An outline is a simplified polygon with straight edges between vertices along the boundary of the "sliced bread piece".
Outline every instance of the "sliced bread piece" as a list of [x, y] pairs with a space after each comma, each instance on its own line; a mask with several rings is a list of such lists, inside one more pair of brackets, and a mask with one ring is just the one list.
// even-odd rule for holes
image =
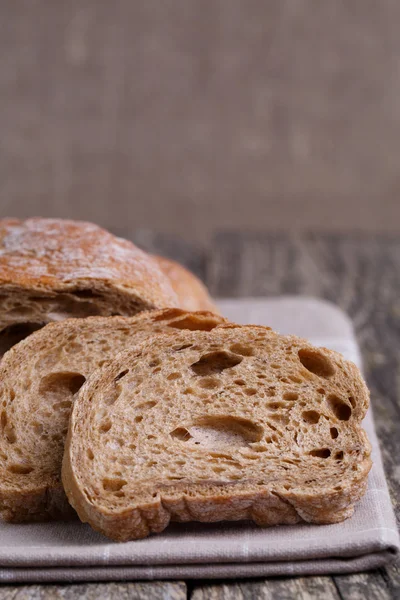
[[356, 366], [335, 352], [311, 346], [307, 341], [291, 336], [281, 336], [263, 327], [226, 325], [207, 332], [181, 332], [175, 336], [156, 336], [136, 348], [122, 352], [118, 357], [94, 373], [79, 393], [72, 412], [63, 463], [63, 484], [69, 500], [82, 520], [112, 539], [120, 541], [133, 540], [164, 529], [172, 521], [214, 521], [251, 519], [261, 526], [302, 522], [335, 523], [352, 515], [355, 503], [364, 493], [371, 464], [369, 442], [360, 424], [369, 404], [368, 391]]
[[0, 348], [3, 352], [37, 328], [46, 323], [72, 317], [120, 315], [131, 316], [141, 311], [178, 305], [178, 301], [167, 276], [163, 273], [154, 259], [128, 241], [116, 237], [94, 224], [69, 220], [33, 218], [24, 221], [13, 219], [0, 219]]
[[63, 449], [70, 411], [74, 396], [91, 372], [127, 346], [157, 332], [170, 332], [175, 335], [181, 328], [209, 330], [226, 320], [207, 312], [190, 313], [175, 308], [144, 313], [132, 318], [116, 317], [91, 317], [84, 319], [71, 319], [47, 325], [16, 345], [4, 355], [0, 368], [0, 512], [5, 519], [12, 521], [24, 521], [46, 519], [67, 516], [71, 511], [62, 488], [60, 476]]
[[162, 271], [167, 275], [178, 298], [178, 305], [182, 308], [189, 311], [204, 310], [211, 311], [217, 313], [219, 312], [206, 287], [200, 279], [182, 265], [170, 259], [164, 257], [156, 256], [155, 257]]

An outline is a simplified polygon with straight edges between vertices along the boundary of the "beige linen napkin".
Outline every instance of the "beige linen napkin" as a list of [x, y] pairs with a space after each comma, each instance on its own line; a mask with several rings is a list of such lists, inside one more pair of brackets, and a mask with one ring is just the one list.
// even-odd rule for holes
[[[114, 543], [79, 522], [14, 525], [0, 523], [0, 581], [4, 582], [160, 579], [218, 578], [305, 574], [340, 573], [364, 570], [382, 566], [394, 557], [399, 550], [399, 537], [385, 479], [371, 411], [363, 423], [372, 443], [374, 465], [370, 474], [368, 490], [351, 519], [337, 525], [319, 526], [305, 524], [261, 529], [249, 523], [194, 524], [174, 524], [162, 534], [139, 541], [121, 544]], [[222, 313], [233, 320], [243, 323], [266, 324], [283, 333], [292, 333], [308, 338], [314, 343], [340, 351], [349, 359], [360, 364], [360, 357], [350, 321], [343, 313], [330, 304], [314, 299], [285, 297], [276, 299], [225, 300], [219, 303]]]

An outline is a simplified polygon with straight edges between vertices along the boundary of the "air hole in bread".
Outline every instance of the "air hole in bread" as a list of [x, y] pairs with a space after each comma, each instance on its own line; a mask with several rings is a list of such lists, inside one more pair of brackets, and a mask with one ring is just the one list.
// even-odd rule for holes
[[184, 344], [182, 345], [181, 345], [173, 347], [173, 349], [175, 352], [179, 352], [184, 350], [193, 346], [192, 344]]
[[88, 448], [87, 451], [87, 455], [89, 459], [89, 460], [93, 460], [94, 458], [94, 454], [91, 448]]
[[6, 410], [5, 412], [4, 409], [1, 413], [0, 420], [0, 424], [3, 429], [6, 427], [8, 421], [7, 416]]
[[241, 379], [235, 379], [233, 383], [237, 385], [242, 386], [246, 385], [246, 384], [245, 380]]
[[204, 447], [209, 449], [225, 447], [229, 448], [247, 446], [252, 443], [260, 441], [263, 435], [263, 428], [259, 425], [250, 420], [240, 417], [235, 417], [228, 415], [207, 415], [197, 419], [188, 429], [191, 436], [190, 442]]
[[301, 363], [308, 371], [316, 375], [321, 377], [328, 378], [334, 375], [335, 371], [334, 367], [330, 360], [324, 355], [320, 351], [307, 348], [298, 350], [298, 355]]
[[195, 315], [189, 315], [184, 318], [179, 320], [168, 323], [168, 327], [185, 330], [200, 331], [210, 331], [216, 327], [219, 324], [219, 320], [208, 317], [202, 317]]
[[241, 363], [243, 359], [243, 357], [224, 351], [215, 351], [203, 355], [197, 362], [192, 364], [191, 368], [195, 375], [202, 376], [212, 375], [234, 367]]
[[204, 378], [200, 380], [198, 384], [201, 388], [206, 389], [214, 389], [220, 387], [221, 383], [220, 382], [217, 378], [209, 377], [204, 377]]
[[32, 424], [32, 427], [35, 434], [39, 436], [42, 435], [43, 431], [43, 425], [40, 423], [36, 421], [35, 420]]
[[80, 290], [76, 290], [72, 292], [71, 293], [78, 298], [85, 298], [83, 299], [92, 298], [101, 298], [101, 295], [94, 292], [93, 290], [89, 289], [82, 289]]
[[53, 408], [56, 410], [70, 410], [72, 404], [71, 400], [62, 400], [64, 401], [60, 401], [53, 404]]
[[134, 420], [136, 423], [140, 423], [143, 419], [143, 416], [141, 415], [137, 415], [139, 416], [136, 416]]
[[137, 408], [141, 410], [151, 409], [157, 405], [157, 402], [155, 401], [148, 401], [137, 405]]
[[171, 432], [170, 433], [171, 436], [181, 441], [187, 441], [192, 437], [188, 430], [186, 428], [182, 427], [178, 427]]
[[[277, 413], [279, 414], [272, 414], [270, 417], [272, 420], [279, 424], [287, 425], [289, 423], [289, 419], [287, 415], [281, 414]], [[282, 432], [277, 430], [278, 435], [282, 435]]]
[[60, 372], [56, 373], [52, 373], [42, 378], [39, 385], [39, 394], [43, 399], [52, 404], [66, 402], [72, 402], [74, 396], [86, 381], [85, 377], [82, 374], [74, 372]]
[[299, 395], [295, 392], [290, 392], [284, 392], [283, 397], [284, 400], [290, 401], [294, 401], [298, 400]]
[[64, 351], [68, 353], [75, 353], [80, 352], [83, 348], [83, 346], [75, 341], [67, 346], [64, 346]]
[[344, 456], [344, 452], [343, 451], [339, 451], [335, 453], [334, 457], [335, 459], [341, 461], [339, 460], [343, 460]]
[[180, 317], [186, 314], [187, 313], [183, 310], [178, 308], [173, 308], [162, 311], [162, 313], [154, 317], [153, 320], [154, 322], [163, 321], [171, 319]]
[[4, 328], [0, 333], [0, 355], [3, 355], [7, 351], [13, 346], [30, 335], [32, 333], [43, 327], [45, 323], [17, 323]]
[[331, 410], [336, 417], [340, 420], [344, 421], [348, 421], [351, 417], [352, 411], [351, 407], [342, 399], [338, 396], [334, 394], [330, 394], [327, 399], [328, 404]]
[[224, 467], [218, 466], [214, 466], [216, 467], [212, 467], [212, 470], [216, 473], [218, 474], [221, 473], [225, 472], [226, 469]]
[[254, 349], [249, 346], [240, 343], [236, 343], [230, 346], [230, 350], [234, 353], [244, 356], [253, 356], [254, 354]]
[[317, 411], [313, 410], [308, 410], [310, 411], [305, 411], [302, 413], [302, 417], [304, 421], [310, 424], [317, 424], [320, 418], [320, 414]]
[[9, 444], [13, 444], [16, 442], [17, 438], [13, 425], [7, 424], [4, 429], [4, 435], [6, 440]]
[[274, 397], [276, 394], [275, 389], [271, 388], [269, 389], [268, 389], [266, 393], [267, 393], [267, 396], [272, 397]]
[[331, 450], [327, 448], [321, 448], [323, 449], [319, 449], [311, 450], [309, 453], [311, 456], [325, 459], [329, 457], [331, 454]]
[[279, 401], [274, 401], [276, 402], [271, 402], [267, 403], [267, 408], [273, 410], [279, 409], [281, 408], [285, 408], [285, 404], [283, 402]]
[[195, 392], [195, 390], [194, 389], [189, 387], [190, 388], [185, 388], [182, 393], [185, 395], [194, 394]]
[[273, 363], [269, 366], [273, 369], [280, 369], [280, 365], [276, 363]]
[[246, 388], [244, 391], [247, 396], [253, 396], [257, 393], [257, 389], [253, 388]]
[[339, 433], [337, 428], [335, 427], [331, 427], [330, 430], [330, 434], [332, 439], [336, 439], [338, 437]]
[[127, 482], [125, 479], [115, 478], [104, 478], [102, 482], [103, 488], [105, 491], [116, 492], [120, 491], [126, 484], [127, 486]]
[[231, 455], [230, 454], [214, 452], [210, 452], [209, 454], [214, 458], [220, 458], [229, 460], [233, 460]]
[[104, 392], [103, 399], [103, 403], [108, 406], [110, 406], [114, 404], [118, 399], [120, 395], [121, 390], [119, 386], [112, 385]]
[[317, 391], [319, 394], [324, 395], [325, 395], [326, 391], [324, 388], [318, 388]]
[[100, 433], [106, 433], [110, 430], [112, 426], [112, 422], [108, 419], [100, 423], [99, 429]]
[[7, 466], [7, 470], [12, 473], [14, 474], [18, 474], [25, 475], [30, 473], [33, 471], [33, 467], [25, 464], [15, 463], [14, 463]]
[[[117, 382], [127, 375], [129, 371], [129, 369], [127, 369], [121, 372], [114, 378], [114, 382]], [[152, 366], [154, 365], [149, 365]]]
[[300, 384], [303, 382], [303, 381], [304, 380], [299, 377], [291, 375], [288, 376], [288, 377], [293, 383]]
[[175, 380], [181, 378], [181, 374], [178, 372], [173, 372], [167, 376], [167, 380]]
[[349, 396], [349, 398], [348, 398], [351, 405], [354, 410], [356, 406], [356, 402], [354, 397], [353, 396]]

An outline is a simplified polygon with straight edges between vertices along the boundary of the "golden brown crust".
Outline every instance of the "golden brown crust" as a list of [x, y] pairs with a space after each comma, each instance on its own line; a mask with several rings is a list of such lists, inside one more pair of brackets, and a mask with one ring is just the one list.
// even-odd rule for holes
[[139, 346], [123, 352], [114, 360], [95, 372], [80, 393], [72, 411], [63, 462], [63, 484], [68, 497], [81, 519], [111, 538], [120, 541], [139, 538], [163, 530], [172, 520], [212, 522], [222, 520], [252, 519], [259, 525], [293, 524], [302, 521], [317, 523], [336, 523], [352, 515], [356, 503], [364, 493], [371, 464], [369, 443], [360, 425], [369, 404], [369, 394], [357, 368], [337, 353], [323, 348], [313, 348], [307, 341], [291, 336], [281, 336], [263, 327], [226, 325], [207, 332], [181, 332], [174, 337], [155, 336]]
[[144, 309], [162, 308], [177, 305], [176, 296], [167, 277], [163, 273], [154, 259], [128, 241], [118, 238], [101, 228], [91, 223], [58, 219], [31, 218], [26, 220], [0, 219], [0, 328], [19, 322], [47, 322], [70, 316], [109, 315], [113, 314], [132, 315]]
[[170, 259], [159, 256], [154, 256], [163, 272], [168, 276], [175, 292], [177, 294], [179, 306], [184, 309], [189, 311], [206, 310], [211, 311], [218, 314], [219, 312], [206, 287], [200, 279], [182, 265]]

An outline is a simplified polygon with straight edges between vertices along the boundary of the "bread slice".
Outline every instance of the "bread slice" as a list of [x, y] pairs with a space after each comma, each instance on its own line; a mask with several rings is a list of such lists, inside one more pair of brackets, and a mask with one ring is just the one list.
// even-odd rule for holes
[[178, 298], [178, 304], [181, 308], [191, 311], [204, 310], [211, 311], [218, 314], [218, 310], [207, 289], [200, 279], [195, 276], [192, 272], [173, 260], [158, 256], [154, 256], [163, 272], [167, 275]]
[[163, 273], [154, 259], [128, 241], [116, 237], [94, 224], [67, 220], [34, 218], [23, 221], [15, 219], [0, 219], [0, 333], [0, 349], [4, 351], [33, 331], [46, 323], [72, 317], [120, 315], [131, 316], [140, 311], [179, 305], [169, 280]]
[[134, 349], [127, 350], [93, 374], [79, 394], [72, 411], [63, 462], [63, 484], [69, 500], [82, 520], [112, 539], [120, 541], [133, 540], [164, 529], [172, 521], [196, 521], [207, 522], [249, 519], [262, 526], [302, 522], [335, 523], [353, 514], [354, 504], [364, 493], [371, 464], [369, 442], [360, 424], [369, 404], [368, 391], [356, 366], [335, 352], [311, 346], [307, 341], [291, 336], [281, 336], [264, 327], [225, 325], [209, 332], [183, 331], [175, 336], [155, 336]]
[[120, 350], [157, 332], [169, 332], [174, 335], [183, 328], [209, 330], [226, 320], [207, 312], [190, 313], [177, 309], [166, 310], [141, 313], [136, 317], [91, 317], [84, 319], [70, 319], [48, 325], [22, 341], [5, 354], [0, 365], [0, 512], [5, 519], [11, 521], [28, 521], [64, 517], [72, 512], [67, 502], [62, 488], [60, 476], [63, 448], [71, 406], [75, 394], [93, 370], [117, 354]]

